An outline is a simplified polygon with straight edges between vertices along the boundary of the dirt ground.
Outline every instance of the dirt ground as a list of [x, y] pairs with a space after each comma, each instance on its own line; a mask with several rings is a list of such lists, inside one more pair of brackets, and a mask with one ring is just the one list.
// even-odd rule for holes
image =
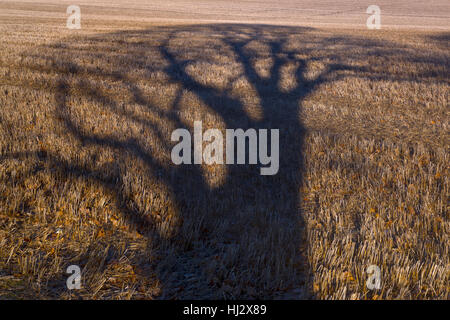
[[103, 1], [97, 0], [89, 1], [83, 0], [75, 1], [18, 1], [2, 0], [0, 4], [0, 17], [5, 18], [12, 16], [39, 16], [43, 18], [59, 18], [68, 5], [76, 4], [83, 8], [82, 14], [88, 18], [121, 21], [125, 20], [146, 22], [201, 23], [199, 22], [216, 23], [226, 22], [243, 23], [276, 24], [302, 26], [325, 26], [353, 28], [364, 27], [368, 16], [366, 9], [371, 5], [376, 5], [380, 7], [382, 16], [382, 26], [386, 28], [394, 28], [444, 30], [449, 30], [450, 4], [447, 0], [426, 1], [414, 0], [399, 0], [395, 1], [385, 0], [372, 1], [362, 0], [342, 0], [338, 1], [322, 0], [315, 1], [299, 0], [281, 0], [277, 1], [259, 0], [179, 0], [125, 1], [121, 0]]

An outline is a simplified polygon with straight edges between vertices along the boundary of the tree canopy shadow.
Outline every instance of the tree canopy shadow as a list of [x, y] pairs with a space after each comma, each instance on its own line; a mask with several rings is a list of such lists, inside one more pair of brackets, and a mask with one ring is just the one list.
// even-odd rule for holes
[[[117, 70], [112, 74], [100, 74], [126, 83], [135, 102], [157, 112], [160, 117], [173, 123], [175, 128], [188, 128], [187, 124], [178, 116], [182, 91], [189, 91], [196, 95], [202, 103], [212, 109], [225, 124], [225, 128], [260, 129], [280, 129], [280, 171], [274, 176], [261, 176], [256, 165], [228, 165], [225, 179], [219, 186], [212, 188], [205, 180], [201, 165], [162, 166], [138, 141], [120, 139], [116, 137], [85, 134], [68, 115], [66, 99], [69, 95], [70, 85], [63, 80], [59, 82], [57, 97], [59, 117], [71, 134], [84, 143], [101, 147], [108, 146], [142, 159], [152, 172], [157, 172], [158, 179], [169, 188], [183, 222], [172, 238], [166, 239], [145, 226], [154, 224], [151, 216], [133, 210], [132, 200], [126, 199], [119, 188], [115, 191], [118, 204], [122, 208], [124, 216], [145, 233], [150, 234], [157, 248], [168, 247], [161, 243], [169, 241], [177, 243], [184, 250], [172, 252], [168, 269], [157, 267], [163, 287], [162, 298], [275, 297], [277, 291], [295, 289], [298, 297], [307, 297], [305, 272], [300, 272], [301, 264], [306, 265], [300, 255], [302, 228], [299, 200], [299, 187], [301, 179], [303, 130], [299, 117], [299, 107], [304, 96], [311, 92], [328, 76], [329, 70], [313, 81], [306, 81], [303, 76], [307, 62], [295, 58], [296, 51], [286, 51], [284, 47], [288, 35], [279, 30], [276, 35], [272, 35], [270, 30], [261, 26], [249, 27], [237, 26], [196, 26], [149, 31], [162, 38], [158, 50], [167, 63], [163, 70], [169, 81], [180, 85], [170, 111], [164, 113], [147, 100], [140, 87], [129, 80], [124, 72]], [[171, 45], [171, 41], [176, 41], [180, 34], [187, 33], [194, 37], [203, 32], [220, 34], [220, 50], [227, 46], [227, 55], [233, 55], [242, 68], [242, 74], [253, 86], [259, 99], [262, 116], [259, 120], [250, 119], [240, 99], [232, 96], [229, 89], [221, 90], [198, 80], [186, 71], [189, 64], [203, 59], [208, 60], [207, 55], [184, 60]], [[244, 47], [253, 41], [261, 41], [267, 43], [268, 51], [264, 53], [273, 60], [269, 78], [263, 79], [252, 66], [252, 54]], [[296, 73], [298, 85], [288, 92], [282, 93], [279, 88], [281, 69], [285, 63], [298, 62]], [[83, 93], [101, 102], [107, 101], [115, 111], [120, 109], [115, 103], [94, 90], [83, 86]], [[170, 136], [163, 136], [161, 128], [156, 123], [145, 123], [164, 143], [166, 152], [171, 150]], [[218, 259], [219, 278], [215, 278], [214, 273], [205, 271], [205, 261]], [[78, 65], [70, 65], [70, 72], [76, 74], [83, 68]], [[76, 172], [86, 172], [86, 168], [77, 168]], [[146, 46], [145, 42], [138, 42], [138, 47]], [[108, 180], [121, 180], [119, 175]], [[121, 36], [137, 35], [125, 32]], [[225, 291], [218, 289], [227, 283]], [[149, 36], [145, 31], [138, 35]], [[163, 255], [165, 249], [157, 249]], [[305, 32], [298, 28], [294, 32]], [[268, 40], [264, 34], [268, 31]]]

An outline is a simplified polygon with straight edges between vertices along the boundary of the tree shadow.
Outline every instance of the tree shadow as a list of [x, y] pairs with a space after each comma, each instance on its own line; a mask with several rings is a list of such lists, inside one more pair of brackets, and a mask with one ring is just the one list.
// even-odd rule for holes
[[[132, 209], [132, 200], [121, 192], [122, 181], [119, 173], [109, 177], [108, 181], [115, 181], [117, 190], [109, 189], [115, 196], [124, 216], [142, 232], [153, 239], [155, 248], [167, 263], [156, 267], [163, 289], [162, 298], [215, 298], [284, 297], [280, 292], [292, 290], [297, 298], [308, 298], [305, 262], [300, 253], [302, 230], [299, 187], [301, 182], [303, 129], [299, 117], [299, 110], [302, 99], [324, 81], [331, 68], [312, 81], [307, 81], [303, 76], [307, 62], [295, 58], [296, 51], [287, 51], [284, 47], [288, 40], [287, 28], [274, 31], [262, 26], [219, 25], [151, 30], [152, 34], [164, 35], [158, 50], [167, 63], [163, 70], [171, 83], [179, 84], [178, 92], [169, 112], [161, 112], [147, 99], [141, 89], [120, 70], [110, 74], [102, 74], [94, 69], [87, 72], [112, 78], [126, 83], [135, 103], [150, 109], [164, 119], [173, 123], [175, 128], [190, 128], [179, 116], [182, 90], [194, 93], [200, 101], [220, 117], [227, 129], [280, 129], [280, 160], [278, 173], [273, 176], [261, 176], [257, 165], [227, 165], [226, 177], [219, 186], [212, 188], [205, 179], [201, 165], [162, 166], [139, 142], [132, 139], [123, 140], [114, 136], [101, 136], [84, 133], [81, 127], [71, 119], [67, 104], [71, 86], [61, 78], [56, 96], [58, 117], [70, 133], [85, 145], [113, 148], [121, 152], [127, 152], [144, 161], [151, 172], [156, 172], [161, 183], [169, 188], [182, 221], [173, 237], [167, 238], [154, 231], [156, 224], [149, 215]], [[187, 72], [188, 64], [207, 58], [183, 59], [171, 45], [171, 41], [176, 41], [180, 34], [197, 34], [203, 32], [220, 34], [220, 55], [226, 47], [227, 55], [233, 55], [242, 70], [240, 77], [244, 77], [253, 87], [258, 98], [262, 116], [256, 120], [249, 116], [240, 99], [232, 96], [229, 89], [221, 90], [198, 80]], [[263, 41], [268, 47], [268, 51], [263, 53], [273, 60], [268, 78], [262, 78], [256, 71], [251, 60], [260, 53], [247, 51], [246, 46], [253, 41]], [[291, 62], [296, 62], [297, 87], [282, 93], [279, 88], [282, 66]], [[83, 93], [115, 110], [120, 111], [117, 103], [84, 83], [79, 83]], [[163, 136], [160, 124], [143, 123], [163, 141], [165, 151], [169, 153], [173, 144], [168, 136]], [[65, 64], [70, 74], [77, 74], [84, 68], [73, 63]], [[149, 35], [144, 32], [121, 33], [121, 37]], [[167, 251], [176, 256], [167, 257], [166, 249], [174, 244], [181, 250]], [[86, 168], [76, 168], [75, 172], [82, 174], [89, 172]], [[58, 166], [73, 171], [68, 164], [59, 163]], [[296, 28], [295, 32], [306, 32], [304, 28]], [[121, 113], [130, 119], [134, 116]], [[147, 46], [142, 41], [137, 46]], [[101, 184], [108, 182], [100, 179]]]
[[[149, 263], [156, 271], [162, 286], [161, 299], [268, 298], [311, 298], [308, 263], [303, 255], [305, 232], [301, 209], [302, 157], [304, 130], [300, 115], [303, 100], [325, 83], [342, 79], [347, 71], [370, 72], [363, 67], [354, 67], [335, 54], [321, 55], [316, 48], [342, 44], [357, 45], [362, 41], [353, 39], [308, 36], [313, 30], [308, 28], [253, 25], [214, 25], [160, 27], [139, 31], [126, 31], [88, 38], [89, 49], [97, 51], [94, 58], [105, 63], [104, 68], [89, 63], [89, 55], [69, 57], [47, 57], [51, 69], [59, 73], [55, 96], [55, 113], [62, 127], [85, 148], [112, 149], [119, 155], [112, 167], [101, 166], [94, 169], [88, 164], [73, 163], [58, 155], [48, 153], [39, 155], [56, 167], [59, 173], [96, 181], [113, 197], [124, 218], [142, 234], [152, 240], [153, 248], [160, 258]], [[167, 161], [173, 146], [170, 131], [177, 128], [192, 130], [192, 121], [211, 119], [222, 129], [279, 129], [279, 172], [274, 176], [260, 175], [260, 165], [229, 165], [213, 169], [200, 165], [175, 165]], [[178, 222], [168, 227], [135, 201], [121, 166], [126, 159], [134, 159], [144, 164], [145, 170], [139, 174], [147, 175], [166, 188]], [[75, 115], [70, 99], [79, 95], [125, 120], [144, 128], [151, 136], [152, 141], [145, 141], [145, 137], [131, 137], [114, 133], [102, 134], [86, 126]], [[119, 84], [128, 91], [129, 101], [153, 116], [144, 118], [124, 106], [123, 102], [99, 88], [101, 78]], [[160, 106], [158, 94], [150, 96], [142, 81], [137, 81], [135, 75], [151, 83], [156, 75], [163, 77], [166, 85], [174, 88], [172, 96]], [[195, 72], [214, 64], [219, 65], [217, 78], [210, 80]], [[191, 105], [197, 104], [210, 118], [200, 112], [189, 115], [185, 108], [186, 100]], [[320, 71], [310, 75], [308, 69], [312, 63], [322, 64]], [[227, 67], [237, 69], [231, 76], [227, 76]], [[264, 69], [256, 66], [262, 61], [266, 64]], [[159, 145], [156, 149], [149, 148], [148, 143]], [[217, 178], [219, 183], [210, 183]]]

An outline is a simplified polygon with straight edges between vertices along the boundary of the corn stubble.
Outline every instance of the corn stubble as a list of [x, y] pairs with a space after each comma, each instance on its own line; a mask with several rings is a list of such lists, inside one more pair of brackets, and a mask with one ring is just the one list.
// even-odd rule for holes
[[[0, 60], [0, 298], [89, 299], [123, 299], [194, 298], [447, 299], [449, 290], [448, 141], [449, 52], [447, 34], [400, 31], [359, 31], [268, 26], [228, 25], [124, 27], [119, 31], [93, 24], [74, 35], [67, 31], [59, 31], [39, 20], [39, 27], [1, 25]], [[194, 120], [202, 120], [205, 129], [260, 123], [269, 116], [280, 125], [280, 137], [292, 134], [286, 141], [300, 140], [291, 147], [299, 150], [280, 149], [280, 162], [289, 169], [270, 179], [276, 186], [269, 199], [258, 195], [266, 182], [250, 167], [237, 171], [244, 178], [237, 178], [231, 166], [188, 166], [181, 169], [170, 162], [171, 132], [178, 127], [192, 128]], [[66, 267], [73, 264], [82, 267], [82, 290], [69, 291], [66, 287]], [[369, 291], [366, 286], [368, 265], [378, 265], [382, 270], [381, 290]], [[296, 110], [297, 118], [283, 119]]]

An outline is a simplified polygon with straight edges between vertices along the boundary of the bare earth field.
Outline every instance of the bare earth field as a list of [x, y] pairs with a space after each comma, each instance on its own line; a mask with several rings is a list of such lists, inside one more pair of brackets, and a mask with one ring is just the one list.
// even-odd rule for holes
[[[450, 5], [448, 1], [316, 1], [196, 1], [192, 0], [154, 1], [45, 1], [0, 1], [0, 299], [449, 299], [449, 229], [449, 75]], [[204, 128], [280, 129], [280, 170], [275, 176], [263, 176], [256, 165], [175, 165], [171, 160], [171, 133], [178, 128], [193, 130], [194, 121], [202, 121]], [[66, 29], [66, 8], [73, 3], [82, 7], [82, 30]], [[366, 29], [366, 8], [374, 3], [382, 8], [382, 30]], [[68, 291], [66, 267], [78, 264], [82, 271], [82, 289]], [[381, 268], [381, 289], [369, 290], [366, 284], [370, 264]]]

